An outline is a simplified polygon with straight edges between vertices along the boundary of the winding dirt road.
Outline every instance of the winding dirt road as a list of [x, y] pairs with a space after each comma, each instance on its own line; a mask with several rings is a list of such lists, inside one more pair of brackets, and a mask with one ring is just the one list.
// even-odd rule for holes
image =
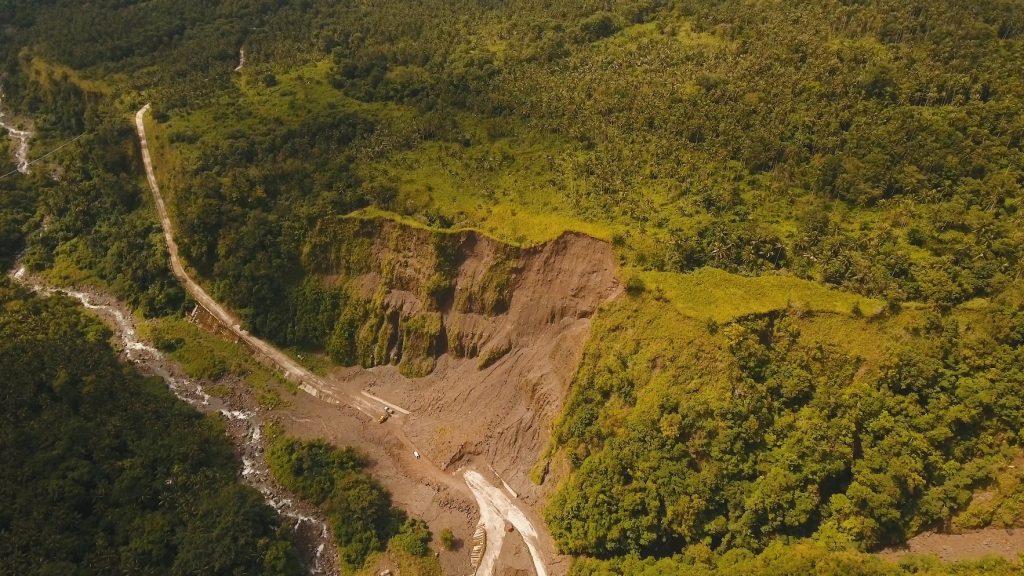
[[[136, 113], [136, 127], [140, 141], [146, 176], [154, 198], [170, 257], [173, 272], [189, 293], [201, 306], [241, 340], [264, 356], [282, 372], [285, 378], [311, 389], [306, 391], [317, 397], [326, 397], [341, 401], [332, 393], [327, 391], [327, 386], [319, 377], [270, 344], [250, 334], [241, 327], [239, 321], [207, 293], [199, 284], [194, 281], [183, 266], [173, 232], [173, 226], [153, 170], [151, 156], [145, 131], [144, 118], [151, 105], [147, 104]], [[346, 403], [372, 417], [372, 405], [350, 397]]]
[[[330, 404], [350, 406], [375, 420], [384, 413], [384, 406], [391, 406], [394, 411], [392, 419], [414, 417], [409, 412], [372, 395], [350, 393], [336, 394], [324, 380], [269, 343], [249, 333], [241, 327], [240, 322], [193, 280], [182, 263], [174, 236], [173, 225], [154, 173], [144, 122], [145, 116], [150, 108], [149, 103], [137, 111], [135, 118], [147, 180], [152, 191], [171, 261], [172, 271], [192, 297], [222, 325], [280, 372], [289, 380], [298, 384], [301, 390]], [[500, 488], [492, 484], [476, 471], [466, 470], [462, 480], [443, 471], [427, 459], [418, 455], [414, 461], [416, 472], [426, 478], [473, 497], [477, 502], [482, 519], [492, 535], [503, 534], [503, 526], [498, 528], [498, 519], [509, 522], [519, 531], [530, 552], [537, 576], [547, 576], [546, 563], [538, 541], [538, 531], [529, 518]], [[411, 453], [418, 450], [399, 427], [389, 422], [388, 431]], [[492, 557], [477, 572], [477, 576], [491, 576], [496, 569], [497, 558]]]

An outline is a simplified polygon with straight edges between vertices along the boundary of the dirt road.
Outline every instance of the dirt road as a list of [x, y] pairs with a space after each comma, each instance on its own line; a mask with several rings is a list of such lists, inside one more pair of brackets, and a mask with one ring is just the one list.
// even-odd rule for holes
[[373, 418], [379, 417], [384, 409], [353, 395], [343, 398], [330, 391], [326, 382], [275, 347], [241, 328], [239, 320], [232, 315], [191, 278], [182, 263], [174, 236], [173, 226], [153, 170], [151, 156], [145, 131], [144, 118], [150, 107], [148, 104], [136, 113], [136, 123], [147, 179], [153, 195], [171, 260], [172, 271], [192, 297], [221, 324], [277, 368], [287, 380], [297, 383], [307, 393], [335, 404], [345, 403]]
[[987, 556], [998, 556], [1011, 560], [1017, 560], [1024, 549], [1024, 529], [985, 528], [966, 532], [959, 534], [941, 534], [930, 532], [919, 534], [908, 540], [905, 546], [900, 548], [893, 548], [883, 551], [878, 555], [891, 560], [897, 560], [906, 555], [933, 555], [945, 562], [954, 562], [977, 559]]
[[[375, 420], [384, 413], [384, 406], [391, 406], [395, 412], [386, 429], [404, 446], [407, 453], [422, 452], [408, 439], [395, 419], [416, 417], [407, 411], [371, 395], [356, 394], [350, 391], [335, 393], [337, 389], [275, 347], [241, 328], [239, 321], [192, 279], [182, 263], [174, 236], [174, 228], [154, 173], [144, 122], [146, 112], [151, 108], [148, 104], [136, 112], [136, 125], [147, 179], [153, 195], [171, 260], [172, 271], [192, 297], [223, 326], [283, 374], [285, 378], [298, 384], [301, 390], [330, 404], [351, 406]], [[481, 514], [496, 514], [518, 529], [529, 549], [538, 576], [547, 576], [544, 556], [537, 542], [538, 531], [528, 518], [503, 492], [475, 471], [466, 471], [463, 482], [454, 476], [446, 473], [427, 459], [418, 455], [413, 462], [416, 473], [426, 480], [439, 483], [476, 498], [481, 507]], [[488, 570], [478, 571], [478, 576], [490, 576], [496, 567], [493, 563]], [[488, 526], [489, 532], [495, 527]]]

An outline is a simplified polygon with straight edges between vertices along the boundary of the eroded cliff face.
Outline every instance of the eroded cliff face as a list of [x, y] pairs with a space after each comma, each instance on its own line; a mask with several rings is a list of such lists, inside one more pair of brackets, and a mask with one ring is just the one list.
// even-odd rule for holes
[[306, 267], [318, 274], [326, 285], [348, 294], [331, 339], [341, 352], [372, 371], [344, 376], [361, 380], [364, 387], [395, 399], [417, 415], [409, 434], [439, 462], [451, 465], [465, 458], [482, 458], [527, 497], [536, 489], [527, 477], [546, 442], [552, 420], [561, 410], [569, 383], [580, 360], [592, 316], [600, 305], [621, 293], [614, 256], [609, 244], [581, 234], [568, 234], [531, 248], [515, 248], [474, 232], [443, 233], [413, 228], [382, 220], [336, 219], [322, 223], [305, 255]]

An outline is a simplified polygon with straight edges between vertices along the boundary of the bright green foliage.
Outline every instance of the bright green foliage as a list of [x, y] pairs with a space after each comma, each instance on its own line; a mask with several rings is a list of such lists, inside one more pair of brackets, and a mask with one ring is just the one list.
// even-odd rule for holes
[[450, 551], [454, 549], [456, 542], [456, 540], [452, 531], [450, 528], [446, 528], [441, 531], [440, 536], [440, 541], [443, 548]]
[[[1005, 308], [1000, 321], [962, 322], [955, 316], [905, 312], [899, 318], [843, 319], [843, 331], [868, 333], [880, 342], [901, 335], [869, 360], [811, 337], [819, 318], [796, 311], [750, 316], [708, 332], [703, 324], [674, 315], [665, 305], [625, 300], [600, 316], [554, 440], [576, 469], [548, 506], [546, 517], [564, 552], [609, 557], [633, 553], [666, 556], [700, 543], [715, 550], [758, 549], [791, 537], [810, 537], [868, 548], [900, 542], [925, 529], [942, 525], [971, 502], [972, 492], [993, 483], [1007, 459], [1019, 451], [1024, 410], [1014, 391], [1024, 384], [1019, 366], [1024, 358], [1015, 331], [1021, 314]], [[1003, 514], [1018, 509], [1011, 486], [997, 495], [1007, 503]]]
[[[371, 6], [322, 0], [216, 3], [155, 1], [141, 14], [132, 3], [96, 2], [83, 7], [65, 0], [42, 3], [7, 0], [5, 13], [17, 13], [4, 44], [7, 69], [15, 72], [18, 47], [31, 46], [38, 55], [154, 95], [157, 119], [181, 160], [172, 203], [184, 232], [183, 248], [193, 266], [221, 282], [219, 290], [260, 332], [282, 337], [288, 321], [273, 314], [303, 280], [294, 262], [321, 216], [373, 205], [442, 228], [479, 226], [507, 240], [535, 242], [572, 228], [616, 239], [629, 263], [665, 273], [711, 266], [745, 274], [781, 269], [886, 301], [922, 300], [946, 306], [996, 292], [1016, 275], [1021, 242], [1019, 215], [1024, 127], [1016, 111], [1024, 91], [1017, 64], [1023, 55], [1019, 6], [1012, 0], [985, 3], [817, 0], [798, 4], [647, 0], [560, 3], [387, 0]], [[39, 116], [46, 131], [73, 131], [89, 121], [89, 85], [78, 81], [47, 95], [12, 73], [5, 81], [13, 102]], [[248, 48], [247, 70], [232, 74], [242, 44]], [[124, 35], [95, 39], [91, 22]]]
[[390, 538], [401, 530], [413, 541], [410, 530], [419, 526], [411, 524], [408, 531], [403, 524], [404, 514], [392, 507], [389, 494], [363, 470], [367, 464], [366, 457], [351, 449], [338, 449], [322, 441], [303, 442], [285, 437], [279, 429], [271, 427], [269, 431], [267, 458], [274, 477], [285, 487], [320, 508], [327, 516], [344, 563], [352, 569], [362, 566], [368, 555], [384, 548]]
[[714, 268], [703, 268], [688, 273], [640, 272], [635, 277], [652, 289], [654, 296], [669, 302], [683, 315], [694, 318], [725, 322], [753, 314], [762, 314], [791, 307], [814, 312], [852, 313], [854, 307], [859, 307], [864, 315], [876, 315], [884, 309], [884, 303], [878, 300], [864, 298], [810, 281], [783, 274], [746, 277]]
[[696, 547], [679, 556], [659, 560], [632, 556], [613, 561], [578, 560], [569, 574], [576, 576], [786, 576], [809, 574], [824, 576], [1012, 576], [1020, 574], [1020, 564], [997, 558], [946, 565], [933, 558], [908, 557], [898, 561], [887, 561], [873, 555], [854, 551], [835, 551], [815, 542], [802, 541], [789, 545], [775, 545], [757, 556], [744, 551], [713, 558]]
[[423, 520], [410, 518], [403, 523], [398, 533], [391, 541], [409, 554], [415, 556], [425, 556], [430, 552], [429, 545], [432, 535], [427, 525]]
[[238, 464], [221, 428], [173, 398], [159, 379], [145, 379], [119, 365], [108, 341], [111, 332], [65, 299], [29, 297], [0, 280], [0, 366], [4, 367], [3, 397], [0, 408], [0, 536], [0, 574], [247, 574], [260, 575], [303, 574], [293, 549], [275, 515], [255, 490], [235, 484]]
[[[868, 548], [954, 521], [966, 526], [1019, 522], [1020, 481], [1001, 467], [1020, 452], [1020, 302], [1006, 297], [1022, 274], [1024, 26], [1020, 1], [832, 0], [785, 2], [631, 0], [552, 2], [262, 0], [113, 2], [0, 0], [0, 14], [12, 15], [0, 43], [6, 92], [14, 108], [33, 114], [44, 143], [87, 130], [80, 152], [61, 154], [62, 181], [15, 176], [21, 195], [0, 200], [0, 245], [6, 257], [27, 243], [27, 263], [70, 279], [97, 276], [149, 313], [174, 310], [178, 305], [151, 218], [139, 216], [138, 184], [122, 176], [139, 167], [120, 115], [139, 103], [129, 94], [115, 114], [89, 76], [107, 78], [121, 93], [142, 88], [155, 105], [154, 141], [164, 149], [167, 187], [186, 259], [255, 331], [285, 344], [326, 350], [338, 363], [400, 363], [407, 374], [422, 374], [441, 350], [490, 362], [503, 348], [479, 351], [433, 320], [448, 307], [497, 314], [514, 286], [515, 258], [492, 270], [478, 291], [460, 293], [453, 284], [455, 251], [438, 229], [477, 228], [521, 246], [577, 229], [611, 240], [631, 275], [630, 298], [601, 313], [556, 434], [552, 457], [566, 456], [573, 469], [547, 514], [565, 550], [606, 557], [635, 553], [661, 557], [659, 570], [672, 572], [676, 554], [722, 553], [740, 573], [768, 573], [768, 559], [745, 553], [803, 536]], [[885, 573], [891, 568], [861, 557], [795, 547], [779, 572]], [[422, 278], [371, 253], [372, 239], [387, 235], [428, 265]], [[423, 317], [403, 317], [383, 294], [407, 289], [423, 300]], [[362, 219], [371, 214], [414, 225], [406, 236]], [[372, 271], [382, 289], [371, 295], [349, 282]], [[242, 43], [250, 56], [242, 73], [232, 73]], [[989, 504], [971, 498], [981, 488], [997, 494]], [[408, 359], [397, 353], [405, 337], [413, 344]], [[629, 572], [649, 563], [628, 559]]]

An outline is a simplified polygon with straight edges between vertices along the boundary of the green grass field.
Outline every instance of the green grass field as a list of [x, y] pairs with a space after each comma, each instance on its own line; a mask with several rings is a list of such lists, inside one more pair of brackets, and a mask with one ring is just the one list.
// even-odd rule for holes
[[885, 308], [884, 302], [826, 287], [817, 283], [787, 275], [768, 275], [757, 277], [742, 276], [713, 268], [703, 268], [686, 274], [635, 270], [625, 273], [640, 278], [647, 289], [666, 298], [684, 316], [723, 323], [745, 316], [790, 308], [803, 309], [808, 311], [853, 315], [858, 306], [863, 316], [875, 316]]
[[222, 337], [205, 331], [185, 319], [172, 317], [164, 317], [145, 322], [140, 327], [140, 334], [179, 362], [190, 377], [215, 382], [227, 376], [237, 377], [244, 382], [261, 407], [271, 409], [281, 406], [284, 401], [282, 393], [295, 394], [296, 388], [256, 361], [247, 349]]

